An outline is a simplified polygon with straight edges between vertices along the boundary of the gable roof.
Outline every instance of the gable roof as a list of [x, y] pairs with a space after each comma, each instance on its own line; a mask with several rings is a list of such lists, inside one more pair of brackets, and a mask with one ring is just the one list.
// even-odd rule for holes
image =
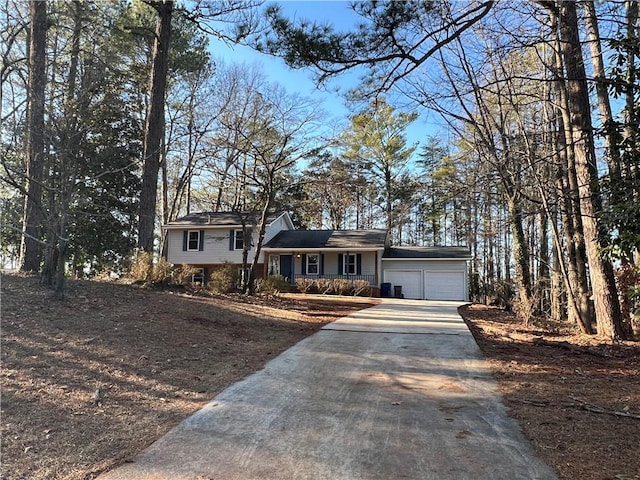
[[[164, 224], [164, 228], [205, 227], [242, 227], [242, 220], [240, 215], [236, 212], [199, 212], [190, 214]], [[287, 222], [292, 229], [293, 227], [288, 213], [282, 211], [270, 213], [267, 218], [267, 225], [271, 225], [282, 216], [286, 216]], [[259, 222], [260, 214], [247, 213], [242, 215], [246, 220], [249, 225], [255, 225]]]
[[468, 259], [472, 258], [468, 247], [462, 246], [440, 246], [438, 247], [393, 247], [388, 249], [383, 255], [383, 259]]
[[356, 249], [361, 249], [365, 248], [374, 249], [381, 249], [385, 248], [387, 239], [387, 233], [385, 229], [374, 229], [370, 230], [295, 230], [281, 231], [277, 235], [264, 245], [264, 248], [281, 249], [347, 249], [351, 248]]

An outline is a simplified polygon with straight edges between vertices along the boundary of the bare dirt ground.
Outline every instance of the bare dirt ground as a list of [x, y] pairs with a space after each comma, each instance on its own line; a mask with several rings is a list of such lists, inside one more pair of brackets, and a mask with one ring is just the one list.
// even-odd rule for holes
[[11, 480], [88, 479], [129, 459], [231, 384], [259, 369], [270, 359], [327, 323], [352, 312], [379, 303], [374, 299], [352, 297], [250, 299], [196, 296], [166, 291], [156, 291], [128, 285], [82, 281], [69, 281], [65, 302], [51, 301], [51, 291], [40, 286], [37, 279], [3, 275], [1, 287], [2, 327], [1, 334], [2, 438], [0, 478]]
[[[129, 459], [229, 385], [262, 367], [266, 361], [334, 319], [378, 302], [373, 298], [284, 296], [280, 298], [205, 297], [110, 283], [70, 281], [65, 302], [51, 301], [51, 292], [39, 285], [37, 279], [3, 275], [1, 287], [1, 359], [2, 415], [0, 421], [2, 437], [0, 479], [43, 479], [86, 480]], [[540, 456], [555, 468], [562, 480], [639, 480], [640, 476], [640, 349], [639, 343], [603, 344], [573, 333], [565, 325], [533, 324], [525, 329], [510, 313], [476, 305], [460, 309], [494, 370], [512, 416], [518, 419]]]
[[640, 342], [602, 343], [592, 337], [577, 334], [571, 326], [539, 321], [525, 327], [510, 313], [494, 308], [472, 304], [459, 310], [491, 365], [511, 415], [518, 420], [539, 456], [554, 468], [561, 479], [572, 480], [640, 480]]

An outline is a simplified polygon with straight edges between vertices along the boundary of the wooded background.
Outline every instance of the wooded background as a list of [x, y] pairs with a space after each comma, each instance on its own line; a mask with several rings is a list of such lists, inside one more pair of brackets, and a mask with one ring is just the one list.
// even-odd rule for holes
[[[359, 2], [352, 6], [361, 23], [347, 32], [323, 24], [286, 17], [278, 7], [250, 0], [201, 1], [179, 4], [169, 1], [2, 1], [1, 132], [2, 262], [39, 275], [62, 297], [66, 275], [124, 274], [138, 251], [161, 257], [165, 245], [158, 225], [194, 211], [232, 211], [262, 214], [279, 208], [291, 212], [300, 228], [388, 228], [396, 245], [468, 245], [471, 251], [471, 296], [475, 300], [516, 308], [524, 320], [536, 314], [572, 321], [584, 332], [612, 339], [631, 338], [639, 295], [638, 248], [640, 241], [640, 84], [640, 31], [637, 1], [449, 1]], [[318, 104], [269, 81], [259, 67], [216, 60], [208, 44], [211, 38], [248, 45], [284, 60], [292, 67], [313, 69], [319, 83], [329, 83], [351, 70], [360, 74], [363, 82], [348, 93], [352, 114], [341, 126]], [[416, 145], [407, 139], [407, 127], [426, 111], [440, 115], [447, 136], [425, 136]]]

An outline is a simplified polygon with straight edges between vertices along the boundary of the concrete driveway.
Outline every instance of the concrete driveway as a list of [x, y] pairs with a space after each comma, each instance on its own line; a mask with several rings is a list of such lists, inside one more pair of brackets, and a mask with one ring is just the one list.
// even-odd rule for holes
[[203, 408], [145, 450], [136, 460], [102, 476], [100, 480], [170, 479], [174, 480], [297, 479], [353, 480], [358, 479], [510, 480], [557, 479], [551, 469], [536, 458], [514, 419], [508, 417], [477, 345], [457, 311], [458, 303], [387, 299], [382, 304], [350, 315], [326, 326], [268, 363], [264, 369], [229, 387]]

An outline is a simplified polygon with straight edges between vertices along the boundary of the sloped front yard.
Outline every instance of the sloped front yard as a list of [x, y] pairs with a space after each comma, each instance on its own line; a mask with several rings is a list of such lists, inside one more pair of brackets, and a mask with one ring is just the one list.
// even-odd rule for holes
[[239, 299], [195, 297], [177, 293], [153, 291], [132, 286], [93, 282], [70, 282], [65, 302], [50, 301], [51, 292], [39, 285], [37, 279], [3, 275], [2, 280], [2, 370], [2, 445], [0, 478], [9, 480], [26, 479], [88, 479], [130, 458], [229, 385], [259, 369], [270, 359], [327, 323], [349, 313], [376, 304], [376, 300], [361, 298], [292, 299], [286, 298], [247, 302]]
[[[50, 301], [50, 291], [41, 287], [36, 279], [3, 275], [1, 288], [2, 316], [1, 332], [2, 442], [0, 479], [91, 479], [104, 470], [126, 461], [229, 385], [262, 367], [269, 359], [336, 318], [376, 303], [376, 299], [292, 296], [270, 300], [199, 297], [108, 283], [70, 282], [65, 302]], [[637, 342], [605, 346], [555, 325], [521, 326], [511, 314], [480, 305], [460, 309], [494, 370], [512, 415], [517, 418], [540, 456], [556, 469], [562, 479], [601, 480], [640, 480], [640, 348]]]

